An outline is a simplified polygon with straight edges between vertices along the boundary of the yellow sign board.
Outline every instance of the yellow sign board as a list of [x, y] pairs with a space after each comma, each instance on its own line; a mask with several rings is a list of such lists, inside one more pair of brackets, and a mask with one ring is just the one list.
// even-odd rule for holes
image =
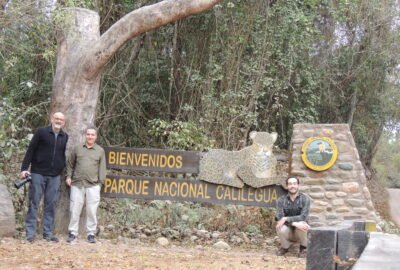
[[248, 186], [242, 188], [238, 188], [210, 183], [199, 180], [194, 180], [165, 178], [138, 176], [132, 176], [108, 175], [102, 187], [102, 195], [106, 197], [118, 197], [138, 199], [164, 200], [181, 201], [208, 202], [224, 204], [233, 204], [248, 205], [270, 207], [274, 207], [277, 199], [280, 195], [284, 194], [283, 188], [279, 185], [274, 185], [256, 189]]

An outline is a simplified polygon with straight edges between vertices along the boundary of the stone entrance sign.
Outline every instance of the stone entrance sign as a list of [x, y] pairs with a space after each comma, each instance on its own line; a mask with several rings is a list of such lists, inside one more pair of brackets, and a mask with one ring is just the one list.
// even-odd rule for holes
[[[289, 174], [297, 176], [301, 179], [302, 183], [301, 191], [309, 195], [312, 199], [310, 213], [310, 225], [314, 227], [328, 225], [335, 225], [340, 223], [345, 220], [355, 220], [359, 219], [370, 220], [377, 220], [377, 218], [366, 183], [366, 178], [364, 169], [361, 163], [357, 149], [348, 124], [295, 124], [294, 127], [291, 145], [291, 160], [289, 170]], [[302, 160], [302, 154], [304, 157], [304, 143], [311, 138], [324, 141], [329, 144], [329, 148], [333, 148], [337, 147], [337, 157], [333, 164], [328, 164], [331, 167], [318, 170], [327, 165], [314, 160], [311, 167]], [[328, 163], [332, 161], [333, 153]], [[334, 142], [334, 146], [330, 143]]]
[[[267, 207], [275, 207], [276, 201], [284, 192], [282, 186], [275, 184], [280, 182], [279, 178], [272, 173], [275, 169], [276, 161], [272, 154], [272, 146], [276, 138], [276, 134], [271, 135], [265, 132], [253, 132], [253, 145], [237, 152], [221, 150], [213, 151], [213, 158], [204, 158], [203, 153], [192, 151], [179, 151], [156, 149], [105, 147], [107, 167], [110, 171], [102, 187], [102, 196], [106, 197], [140, 199], [186, 201], [244, 205]], [[232, 181], [237, 178], [239, 186], [233, 185]], [[213, 179], [206, 178], [209, 176], [217, 176]], [[201, 159], [206, 160], [201, 167]], [[218, 157], [219, 164], [215, 159]]]

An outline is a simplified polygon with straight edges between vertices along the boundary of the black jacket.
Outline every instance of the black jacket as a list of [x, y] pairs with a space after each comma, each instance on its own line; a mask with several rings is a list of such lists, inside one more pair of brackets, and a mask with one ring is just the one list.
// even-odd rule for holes
[[21, 171], [28, 170], [30, 164], [31, 166], [31, 173], [35, 173], [48, 176], [55, 176], [60, 175], [66, 164], [66, 158], [65, 154], [68, 137], [67, 133], [60, 130], [56, 141], [55, 135], [50, 124], [50, 126], [39, 128], [35, 133], [30, 143], [21, 166]]

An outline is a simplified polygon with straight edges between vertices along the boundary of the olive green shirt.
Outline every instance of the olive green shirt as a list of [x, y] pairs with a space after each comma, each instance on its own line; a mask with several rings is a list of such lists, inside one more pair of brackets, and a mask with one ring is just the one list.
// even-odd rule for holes
[[88, 148], [85, 143], [84, 145], [77, 145], [71, 152], [68, 159], [67, 166], [67, 178], [72, 178], [72, 184], [77, 186], [84, 187], [89, 187], [103, 183], [105, 179], [106, 175], [106, 167], [105, 152], [103, 148], [96, 144], [94, 144], [92, 148]]

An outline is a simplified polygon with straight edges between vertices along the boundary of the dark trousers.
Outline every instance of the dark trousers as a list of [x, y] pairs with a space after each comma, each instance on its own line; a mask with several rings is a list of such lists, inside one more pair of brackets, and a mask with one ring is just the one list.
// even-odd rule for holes
[[60, 184], [60, 176], [46, 176], [34, 173], [31, 173], [32, 178], [29, 189], [29, 209], [26, 218], [26, 237], [34, 237], [36, 233], [37, 220], [37, 216], [40, 203], [43, 194], [44, 195], [43, 216], [43, 237], [51, 237], [53, 234], [54, 225], [54, 221], [56, 206]]

